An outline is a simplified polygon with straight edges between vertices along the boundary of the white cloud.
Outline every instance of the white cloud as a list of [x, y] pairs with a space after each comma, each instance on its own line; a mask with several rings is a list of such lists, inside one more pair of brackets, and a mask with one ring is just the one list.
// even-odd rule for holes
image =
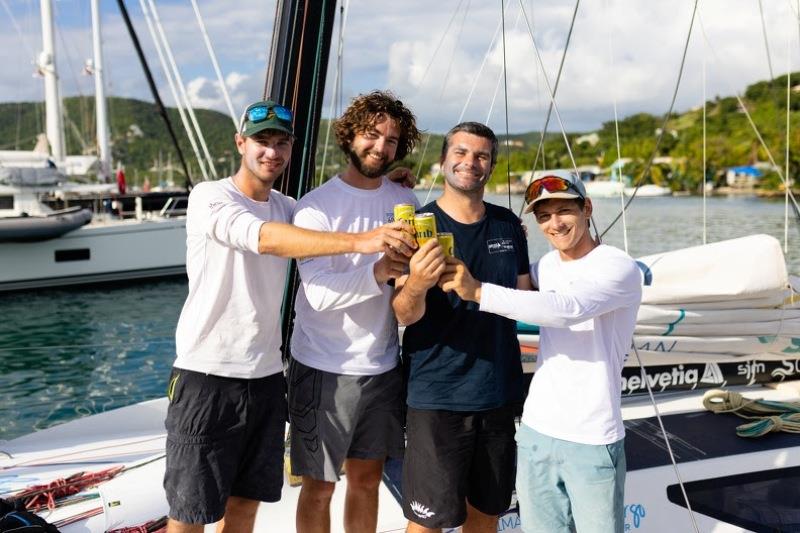
[[[501, 16], [496, 2], [406, 0], [402, 2], [351, 0], [345, 38], [343, 88], [345, 105], [350, 96], [378, 88], [391, 88], [415, 111], [422, 127], [443, 132], [459, 118], [487, 50], [489, 54], [470, 100], [465, 118], [486, 121], [491, 107], [490, 124], [497, 130], [504, 129], [504, 86], [498, 85], [503, 59], [499, 40], [489, 47]], [[694, 0], [596, 0], [581, 3], [556, 100], [568, 130], [588, 130], [610, 119], [615, 97], [622, 117], [641, 111], [664, 114], [672, 96]], [[225, 0], [203, 0], [199, 3], [237, 111], [262, 95], [275, 2], [240, 0], [234, 8]], [[769, 75], [757, 3], [747, 0], [702, 0], [700, 8], [705, 31], [715, 52], [707, 48], [707, 98], [744, 90], [746, 85]], [[519, 16], [519, 0], [509, 0], [506, 12], [506, 61], [508, 65], [509, 122], [512, 132], [541, 128], [549, 99], [525, 23]], [[194, 103], [227, 112], [189, 2], [161, 0], [158, 4], [162, 21]], [[38, 11], [14, 6], [24, 38], [19, 37], [9, 21], [0, 19], [0, 59], [5, 67], [0, 77], [0, 101], [40, 100], [42, 81], [31, 79], [31, 51], [40, 47]], [[76, 76], [91, 48], [88, 11], [85, 0], [60, 0], [57, 13], [59, 56], [63, 94], [92, 94], [92, 79]], [[129, 38], [115, 6], [104, 2], [104, 36], [109, 94], [151, 100]], [[524, 0], [550, 81], [554, 81], [575, 4], [561, 0]], [[800, 59], [796, 19], [788, 2], [763, 2], [774, 74], [787, 72], [787, 53], [791, 55], [791, 68], [797, 71]], [[699, 21], [694, 29], [675, 110], [684, 110], [702, 103], [702, 65], [704, 49]], [[165, 102], [172, 101], [137, 2], [127, 3]], [[333, 76], [329, 75], [324, 113], [332, 94]], [[336, 24], [329, 73], [336, 61]], [[613, 67], [610, 52], [610, 35], [613, 42]]]

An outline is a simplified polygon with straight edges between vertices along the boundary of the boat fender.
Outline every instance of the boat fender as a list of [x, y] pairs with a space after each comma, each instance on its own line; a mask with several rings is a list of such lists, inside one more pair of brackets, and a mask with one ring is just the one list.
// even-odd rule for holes
[[40, 517], [25, 509], [24, 504], [20, 501], [13, 502], [9, 500], [0, 499], [0, 533], [61, 533], [54, 525], [50, 524]]

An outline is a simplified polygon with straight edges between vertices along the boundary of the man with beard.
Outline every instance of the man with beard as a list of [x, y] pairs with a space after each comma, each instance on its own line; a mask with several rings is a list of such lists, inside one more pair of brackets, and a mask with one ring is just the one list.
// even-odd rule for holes
[[[378, 490], [386, 457], [403, 455], [402, 404], [402, 373], [398, 363], [399, 348], [396, 321], [389, 305], [393, 291], [388, 282], [404, 274], [408, 259], [388, 248], [385, 254], [352, 254], [308, 259], [298, 262], [302, 285], [297, 294], [295, 326], [291, 342], [292, 358], [288, 372], [292, 472], [303, 477], [296, 518], [298, 533], [330, 531], [330, 502], [343, 465], [347, 478], [344, 529], [349, 532], [375, 532], [377, 522]], [[395, 203], [418, 204], [412, 192], [388, 180], [384, 174], [391, 163], [408, 155], [419, 138], [413, 114], [390, 93], [377, 91], [356, 97], [335, 125], [336, 141], [349, 158], [347, 169], [301, 199], [295, 208], [294, 223], [299, 227], [327, 231], [368, 231], [392, 219]]]
[[190, 193], [186, 224], [189, 291], [176, 331], [176, 358], [168, 389], [170, 403], [165, 424], [167, 429], [165, 489], [170, 507], [168, 529], [169, 533], [201, 532], [205, 524], [221, 521], [218, 531], [252, 532], [258, 502], [279, 500], [283, 481], [283, 448], [286, 412], [285, 389], [281, 356], [280, 310], [286, 281], [287, 257], [303, 257], [342, 253], [379, 253], [387, 244], [410, 256], [412, 240], [398, 223], [359, 234], [325, 233], [296, 228], [290, 224], [294, 201], [271, 188], [285, 170], [292, 151], [292, 111], [273, 102], [265, 101], [249, 105], [234, 140], [242, 159], [238, 172], [229, 178], [198, 184]]
[[[437, 284], [445, 277], [453, 258], [444, 259], [439, 245], [431, 241], [422, 246], [411, 258], [409, 278], [399, 281], [393, 304], [399, 323], [408, 325], [403, 338], [403, 360], [409, 361], [407, 431], [407, 447], [403, 467], [403, 510], [409, 521], [408, 532], [434, 531], [462, 526], [465, 533], [496, 532], [498, 516], [509, 507], [513, 489], [515, 461], [514, 424], [515, 409], [522, 398], [523, 387], [520, 351], [514, 320], [479, 312], [477, 304], [460, 299], [455, 293], [446, 294]], [[520, 221], [510, 210], [483, 201], [485, 186], [495, 165], [498, 141], [492, 130], [480, 123], [466, 122], [455, 126], [445, 137], [440, 161], [445, 183], [442, 197], [421, 209], [435, 214], [437, 230], [453, 233], [455, 261], [464, 261], [477, 278], [504, 287], [530, 289], [527, 242]]]

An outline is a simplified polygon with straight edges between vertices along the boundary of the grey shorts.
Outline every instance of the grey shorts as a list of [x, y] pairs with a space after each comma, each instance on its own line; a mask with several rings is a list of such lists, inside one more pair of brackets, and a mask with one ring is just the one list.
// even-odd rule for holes
[[287, 375], [290, 428], [292, 474], [307, 475], [314, 479], [334, 482], [339, 480], [339, 474], [345, 459], [384, 459], [388, 457], [402, 457], [404, 446], [402, 422], [402, 371], [399, 367], [382, 374], [371, 376], [340, 375], [312, 368], [291, 358]]

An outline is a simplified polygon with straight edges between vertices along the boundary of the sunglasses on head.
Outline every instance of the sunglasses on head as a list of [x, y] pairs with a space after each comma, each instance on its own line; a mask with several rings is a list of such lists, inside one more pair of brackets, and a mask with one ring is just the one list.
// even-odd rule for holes
[[525, 203], [529, 204], [538, 198], [545, 190], [550, 193], [563, 192], [571, 189], [576, 192], [579, 196], [583, 196], [573, 183], [558, 176], [545, 176], [530, 183], [525, 193]]
[[291, 110], [281, 105], [266, 105], [264, 104], [255, 106], [247, 110], [246, 117], [249, 122], [256, 123], [275, 118], [279, 120], [291, 123], [293, 119], [293, 115]]

